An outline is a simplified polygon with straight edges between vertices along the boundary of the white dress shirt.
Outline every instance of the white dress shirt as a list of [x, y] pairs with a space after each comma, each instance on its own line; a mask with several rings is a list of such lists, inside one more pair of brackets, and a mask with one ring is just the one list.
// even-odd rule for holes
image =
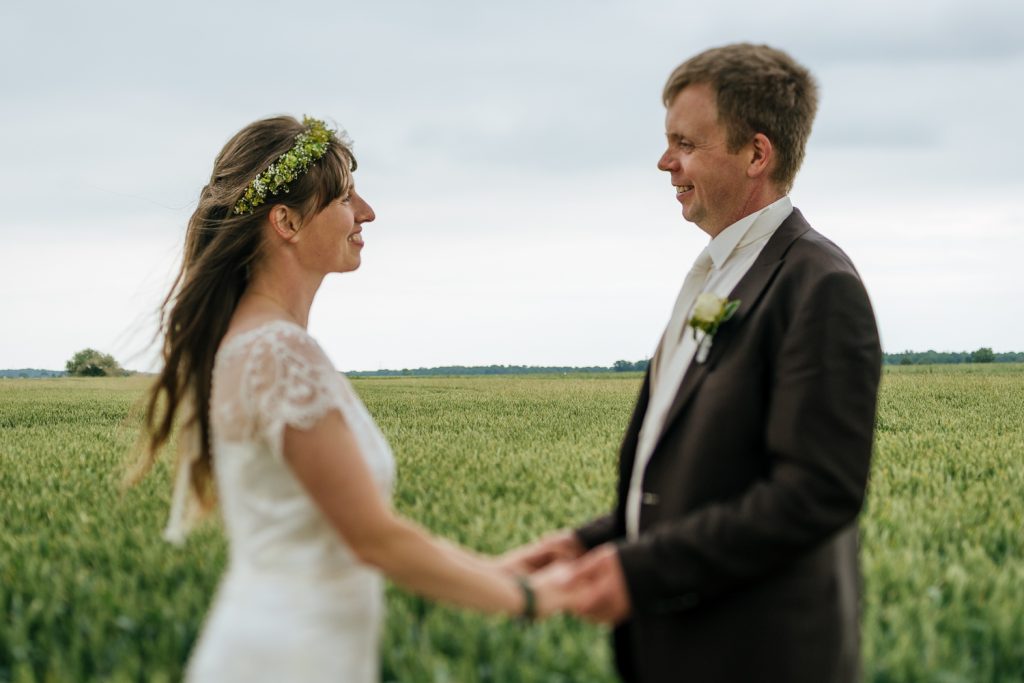
[[678, 300], [668, 325], [661, 346], [657, 365], [652, 370], [650, 396], [639, 436], [626, 504], [626, 537], [632, 540], [638, 538], [640, 510], [643, 499], [642, 486], [645, 469], [664, 426], [664, 420], [704, 334], [700, 331], [695, 336], [687, 325], [698, 293], [711, 292], [726, 298], [747, 272], [778, 227], [792, 212], [792, 203], [787, 195], [768, 206], [741, 219], [728, 227], [712, 240], [706, 249], [713, 265], [702, 287], [686, 301]]

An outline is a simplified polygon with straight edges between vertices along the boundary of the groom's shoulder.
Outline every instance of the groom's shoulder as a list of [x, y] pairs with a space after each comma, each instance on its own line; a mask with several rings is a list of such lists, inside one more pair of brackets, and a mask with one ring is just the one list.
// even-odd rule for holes
[[823, 275], [830, 273], [847, 273], [859, 277], [856, 268], [847, 253], [833, 241], [806, 223], [802, 216], [797, 214], [798, 224], [802, 224], [796, 237], [787, 251], [785, 259], [786, 263], [791, 269], [802, 270]]
[[789, 233], [780, 236], [789, 240], [776, 281], [776, 291], [783, 301], [787, 301], [789, 307], [799, 308], [809, 297], [822, 296], [831, 291], [841, 291], [857, 299], [867, 299], [866, 290], [858, 272], [849, 256], [831, 239], [809, 225], [800, 213], [795, 211], [779, 229]]

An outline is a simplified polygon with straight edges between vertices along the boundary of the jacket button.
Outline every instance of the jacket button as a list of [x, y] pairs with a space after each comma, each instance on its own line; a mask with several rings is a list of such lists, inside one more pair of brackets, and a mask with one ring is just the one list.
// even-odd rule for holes
[[658, 495], [653, 493], [645, 492], [642, 496], [642, 503], [646, 505], [657, 505], [660, 499]]

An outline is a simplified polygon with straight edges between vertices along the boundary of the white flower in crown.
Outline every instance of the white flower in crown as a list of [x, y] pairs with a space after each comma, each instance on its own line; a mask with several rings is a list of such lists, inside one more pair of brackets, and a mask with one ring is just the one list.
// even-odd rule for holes
[[730, 300], [710, 292], [703, 292], [697, 298], [691, 318], [688, 323], [696, 340], [698, 331], [704, 331], [704, 336], [699, 342], [696, 357], [697, 363], [704, 363], [710, 350], [712, 339], [719, 327], [733, 316], [740, 304], [740, 300]]

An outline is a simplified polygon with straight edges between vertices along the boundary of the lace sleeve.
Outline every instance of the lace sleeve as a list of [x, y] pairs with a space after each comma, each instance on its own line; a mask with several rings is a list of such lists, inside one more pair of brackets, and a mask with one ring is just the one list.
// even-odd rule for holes
[[[236, 355], [226, 357], [215, 379], [215, 425], [215, 429], [229, 440], [265, 440], [275, 457], [282, 458], [284, 426], [290, 426], [301, 429], [310, 429], [333, 408], [342, 411], [345, 401], [339, 376], [319, 346], [304, 330], [290, 323], [274, 323], [252, 331], [249, 339], [235, 338], [239, 342], [235, 347], [223, 349], [221, 353], [238, 351]], [[227, 397], [218, 390], [222, 387], [226, 389]], [[237, 396], [230, 396], [232, 389], [237, 390]]]

